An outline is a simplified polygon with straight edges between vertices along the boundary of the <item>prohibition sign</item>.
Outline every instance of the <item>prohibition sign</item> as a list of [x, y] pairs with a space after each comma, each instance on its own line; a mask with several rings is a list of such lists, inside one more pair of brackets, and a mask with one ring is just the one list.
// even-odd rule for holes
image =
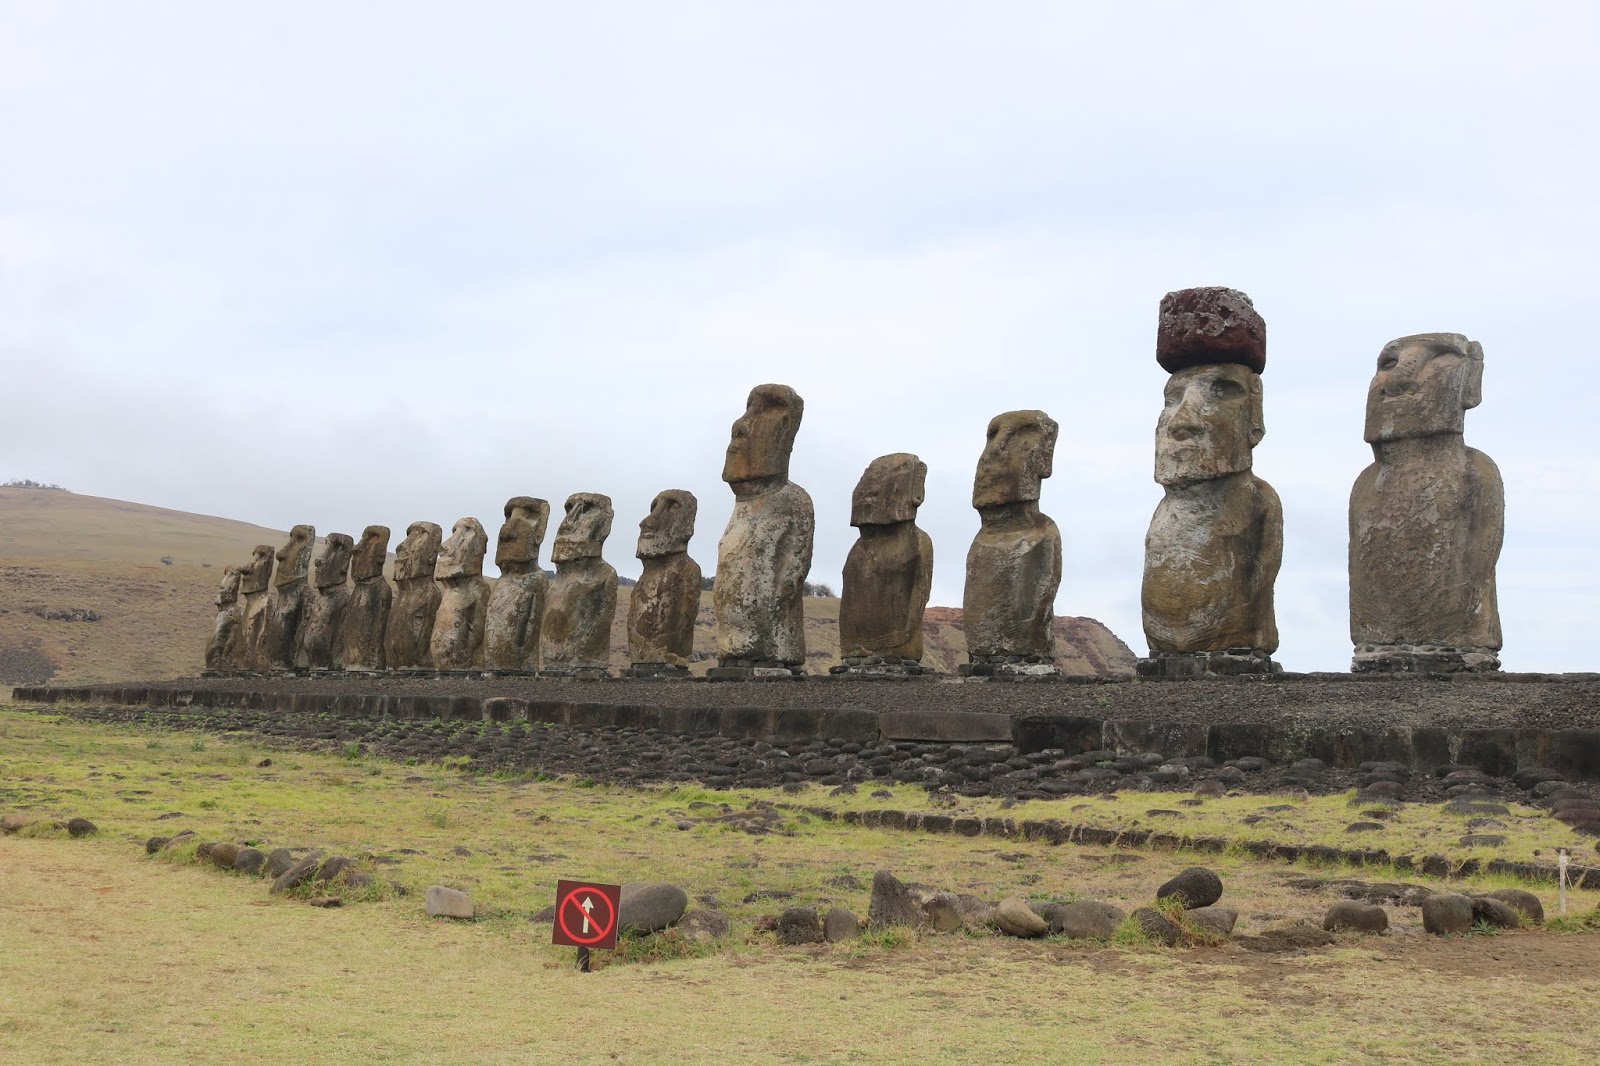
[[552, 938], [553, 944], [590, 948], [612, 949], [616, 947], [620, 888], [616, 885], [560, 880], [558, 884], [556, 915]]

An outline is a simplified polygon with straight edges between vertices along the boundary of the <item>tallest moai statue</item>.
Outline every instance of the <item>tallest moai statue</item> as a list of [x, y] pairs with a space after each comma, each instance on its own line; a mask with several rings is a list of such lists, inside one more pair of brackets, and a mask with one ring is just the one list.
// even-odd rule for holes
[[1234, 289], [1209, 287], [1169, 292], [1161, 302], [1157, 347], [1157, 362], [1170, 374], [1155, 434], [1155, 479], [1165, 490], [1147, 531], [1141, 599], [1143, 623], [1151, 655], [1137, 664], [1140, 676], [1172, 678], [1277, 672], [1270, 655], [1279, 646], [1272, 593], [1282, 557], [1282, 508], [1275, 490], [1252, 472], [1253, 449], [1265, 435], [1261, 374], [1265, 365], [1265, 324], [1247, 295]]
[[1498, 670], [1502, 638], [1496, 598], [1495, 569], [1503, 538], [1504, 496], [1500, 473], [1491, 458], [1463, 444], [1464, 415], [1481, 401], [1483, 348], [1460, 334], [1436, 333], [1403, 337], [1384, 345], [1368, 393], [1364, 439], [1373, 447], [1375, 461], [1360, 474], [1351, 493], [1349, 517], [1350, 619], [1355, 671], [1430, 672]]

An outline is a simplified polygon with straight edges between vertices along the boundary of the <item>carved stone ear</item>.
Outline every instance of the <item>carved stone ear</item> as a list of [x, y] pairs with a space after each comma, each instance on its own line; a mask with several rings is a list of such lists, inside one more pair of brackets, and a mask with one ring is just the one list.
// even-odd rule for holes
[[1259, 375], [1253, 375], [1250, 384], [1250, 426], [1249, 441], [1252, 448], [1259, 444], [1265, 434], [1263, 392], [1262, 384]]
[[1470, 340], [1466, 346], [1468, 361], [1462, 396], [1462, 406], [1465, 411], [1480, 405], [1482, 396], [1483, 352], [1481, 344]]

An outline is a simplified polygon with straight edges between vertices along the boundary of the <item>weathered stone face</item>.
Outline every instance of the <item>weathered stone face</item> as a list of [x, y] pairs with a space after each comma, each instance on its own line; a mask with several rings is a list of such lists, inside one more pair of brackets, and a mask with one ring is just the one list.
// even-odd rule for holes
[[1366, 432], [1376, 460], [1357, 478], [1350, 500], [1350, 611], [1356, 670], [1494, 670], [1502, 640], [1497, 601], [1495, 570], [1503, 539], [1505, 494], [1498, 469], [1488, 456], [1463, 444], [1461, 433], [1465, 411], [1481, 401], [1482, 349], [1459, 334], [1425, 334], [1397, 339], [1384, 347], [1369, 393]]
[[694, 531], [697, 514], [697, 498], [687, 490], [668, 489], [657, 494], [646, 517], [641, 520], [636, 556], [641, 559], [656, 558], [686, 552]]
[[887, 525], [914, 521], [919, 507], [924, 502], [927, 467], [917, 456], [907, 453], [895, 453], [874, 459], [865, 470], [852, 495], [851, 526]]
[[770, 478], [787, 478], [792, 447], [803, 416], [804, 402], [791, 387], [777, 384], [764, 384], [753, 388], [748, 397], [746, 411], [733, 423], [722, 479], [731, 484]]
[[1053, 471], [1053, 454], [1058, 434], [1059, 425], [1041, 410], [1010, 411], [997, 416], [989, 423], [985, 447], [978, 464], [974, 482], [973, 507], [979, 508], [1040, 499], [1041, 480], [1050, 477]]
[[240, 589], [242, 594], [264, 593], [270, 586], [276, 550], [270, 545], [259, 545], [254, 548], [250, 564], [242, 571]]
[[319, 589], [342, 585], [347, 581], [355, 544], [352, 538], [343, 533], [330, 533], [325, 540], [323, 553], [313, 563], [314, 583]]
[[454, 524], [451, 535], [442, 546], [436, 560], [434, 574], [435, 580], [446, 581], [462, 578], [481, 577], [484, 557], [487, 550], [487, 535], [481, 523], [475, 518], [463, 517]]
[[520, 496], [509, 499], [504, 507], [504, 521], [499, 531], [495, 563], [504, 572], [523, 572], [537, 566], [540, 547], [546, 534], [550, 511], [550, 504], [542, 499]]
[[212, 634], [207, 646], [205, 658], [206, 669], [212, 671], [236, 671], [244, 668], [243, 611], [238, 601], [242, 574], [241, 567], [225, 566], [215, 601], [218, 611]]
[[1407, 336], [1390, 342], [1381, 351], [1376, 372], [1369, 387], [1364, 440], [1373, 443], [1463, 432], [1465, 411], [1480, 404], [1483, 363], [1482, 346], [1460, 334], [1436, 333]]
[[1161, 300], [1157, 342], [1157, 359], [1162, 368], [1172, 373], [1194, 366], [1233, 363], [1241, 365], [1258, 374], [1264, 372], [1266, 353], [1265, 323], [1247, 295], [1236, 290], [1220, 287], [1201, 287], [1170, 292]]
[[391, 533], [388, 527], [380, 525], [369, 525], [363, 532], [361, 539], [356, 544], [351, 563], [351, 577], [358, 582], [381, 576], [387, 557], [388, 545]]
[[1165, 401], [1156, 428], [1155, 480], [1162, 485], [1178, 487], [1251, 469], [1253, 447], [1265, 436], [1261, 379], [1257, 374], [1237, 364], [1191, 366], [1173, 374], [1165, 389]]
[[276, 554], [277, 565], [274, 577], [274, 585], [281, 586], [305, 580], [308, 574], [316, 537], [315, 528], [310, 525], [295, 525], [291, 531], [289, 540]]
[[440, 548], [442, 531], [436, 523], [415, 521], [408, 529], [406, 536], [397, 548], [395, 569], [397, 589], [388, 616], [385, 634], [385, 655], [388, 669], [422, 669], [431, 665], [431, 640], [434, 623], [441, 599], [441, 588], [433, 577]]
[[442, 538], [442, 528], [435, 523], [418, 521], [408, 527], [406, 536], [396, 549], [395, 580], [400, 582], [425, 578], [432, 581]]
[[350, 587], [346, 580], [354, 547], [353, 539], [343, 533], [330, 533], [326, 539], [323, 555], [314, 562], [315, 587], [310, 594], [298, 635], [299, 649], [296, 655], [296, 665], [312, 669], [330, 669], [337, 665], [337, 655], [345, 615], [351, 595]]
[[552, 549], [552, 561], [558, 564], [602, 555], [604, 542], [610, 533], [613, 517], [612, 503], [609, 497], [595, 493], [574, 493], [565, 503], [565, 514]]

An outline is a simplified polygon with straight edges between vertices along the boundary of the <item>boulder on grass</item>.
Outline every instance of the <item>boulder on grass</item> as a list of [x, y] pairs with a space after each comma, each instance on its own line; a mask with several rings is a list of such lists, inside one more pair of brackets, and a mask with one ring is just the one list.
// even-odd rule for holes
[[[725, 914], [715, 909], [703, 908], [688, 912], [681, 918], [676, 927], [681, 934], [690, 942], [705, 943], [724, 938], [731, 933], [731, 919]], [[553, 921], [553, 907], [550, 921]]]
[[320, 857], [314, 854], [299, 860], [274, 879], [273, 883], [269, 890], [273, 895], [288, 891], [309, 880], [315, 875], [320, 864]]
[[1456, 893], [1438, 893], [1423, 900], [1421, 906], [1424, 928], [1428, 933], [1441, 936], [1466, 934], [1471, 931], [1473, 918], [1472, 899]]
[[279, 848], [274, 850], [267, 856], [266, 871], [269, 877], [277, 878], [294, 866], [296, 861], [290, 851], [285, 848]]
[[934, 932], [945, 933], [958, 931], [964, 926], [965, 922], [955, 896], [945, 893], [938, 893], [922, 902], [923, 925]]
[[1506, 888], [1487, 893], [1488, 897], [1505, 903], [1518, 912], [1524, 924], [1541, 924], [1545, 920], [1541, 901], [1536, 895], [1526, 890], [1514, 888]]
[[859, 935], [862, 923], [859, 918], [847, 909], [838, 906], [830, 908], [824, 919], [824, 939], [829, 943], [835, 943], [849, 939]]
[[237, 873], [249, 875], [258, 875], [266, 864], [266, 855], [258, 849], [251, 847], [244, 847], [239, 849], [233, 861], [233, 870]]
[[1492, 928], [1515, 929], [1521, 924], [1518, 910], [1502, 900], [1490, 897], [1478, 897], [1471, 900], [1473, 920], [1484, 924]]
[[425, 911], [429, 916], [468, 919], [475, 917], [475, 907], [469, 895], [463, 891], [445, 886], [435, 885], [427, 889], [425, 895]]
[[665, 882], [635, 882], [622, 885], [620, 895], [619, 931], [648, 934], [670, 927], [680, 919], [687, 908], [688, 895], [681, 887]]
[[784, 910], [778, 917], [775, 931], [779, 944], [787, 946], [795, 946], [820, 943], [824, 942], [824, 930], [822, 920], [812, 907], [791, 907]]
[[1056, 905], [1053, 909], [1049, 921], [1049, 932], [1077, 939], [1108, 939], [1126, 918], [1126, 912], [1107, 902], [1085, 900]]
[[1186, 909], [1206, 907], [1216, 903], [1224, 892], [1220, 876], [1207, 868], [1195, 866], [1184, 870], [1161, 886], [1155, 894], [1158, 899], [1177, 898]]
[[1234, 908], [1214, 905], [1205, 907], [1191, 909], [1187, 911], [1187, 916], [1192, 923], [1202, 929], [1219, 936], [1230, 936], [1238, 919], [1238, 912]]
[[921, 920], [921, 910], [907, 887], [890, 873], [881, 870], [874, 873], [868, 919], [869, 929], [877, 930], [893, 926], [917, 926]]
[[0, 832], [7, 834], [13, 834], [27, 827], [33, 821], [29, 816], [18, 813], [8, 813], [0, 817]]
[[1048, 932], [1048, 923], [1017, 897], [1006, 897], [995, 908], [994, 923], [1001, 932], [1014, 937], [1031, 938], [1043, 936]]
[[66, 830], [72, 838], [79, 838], [92, 835], [98, 832], [97, 826], [87, 818], [75, 817], [66, 822]]
[[1322, 926], [1324, 930], [1332, 932], [1347, 931], [1376, 934], [1386, 931], [1389, 923], [1387, 914], [1382, 907], [1353, 900], [1341, 900], [1331, 905], [1325, 914]]
[[1170, 947], [1178, 946], [1182, 939], [1182, 930], [1159, 911], [1150, 907], [1143, 907], [1135, 910], [1131, 916], [1143, 934], [1154, 942]]
[[230, 843], [217, 843], [211, 848], [208, 854], [210, 861], [220, 869], [229, 870], [234, 869], [234, 864], [241, 849], [238, 845]]

